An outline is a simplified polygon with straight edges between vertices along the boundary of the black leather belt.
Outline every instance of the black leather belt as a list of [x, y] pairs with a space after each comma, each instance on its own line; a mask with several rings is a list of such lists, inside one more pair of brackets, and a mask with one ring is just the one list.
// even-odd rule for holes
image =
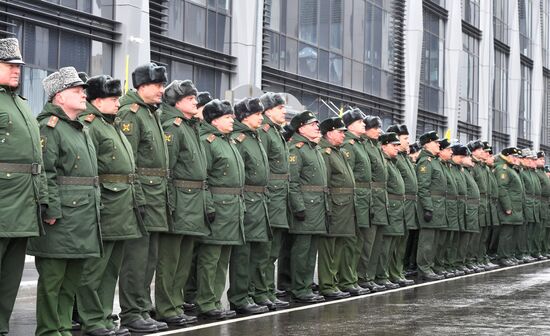
[[339, 187], [331, 188], [333, 187], [329, 188], [329, 193], [332, 194], [353, 194], [354, 192], [354, 188], [349, 188]]
[[168, 169], [158, 168], [137, 168], [137, 172], [139, 175], [146, 176], [152, 176], [165, 177], [169, 176], [169, 171]]
[[221, 187], [209, 187], [210, 192], [214, 193], [215, 194], [219, 194], [238, 195], [242, 195], [243, 191], [243, 189], [241, 188]]
[[330, 190], [326, 187], [322, 186], [306, 185], [302, 185], [300, 188], [302, 192], [327, 192]]
[[34, 175], [38, 175], [41, 174], [42, 170], [42, 166], [40, 164], [36, 163], [25, 164], [15, 163], [0, 163], [0, 172], [11, 173], [25, 173]]
[[245, 185], [243, 189], [246, 192], [266, 193], [267, 191], [267, 187], [265, 186], [261, 186]]
[[57, 184], [62, 185], [73, 185], [94, 186], [98, 186], [99, 184], [99, 178], [98, 176], [90, 177], [84, 177], [64, 176], [58, 176], [57, 179]]

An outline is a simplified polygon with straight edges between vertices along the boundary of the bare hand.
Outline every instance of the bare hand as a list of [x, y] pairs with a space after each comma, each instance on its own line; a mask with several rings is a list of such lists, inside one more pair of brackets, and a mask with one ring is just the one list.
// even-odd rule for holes
[[505, 213], [507, 215], [511, 215], [512, 214], [512, 210], [506, 210]]
[[56, 219], [54, 218], [50, 219], [45, 219], [44, 222], [50, 225], [54, 225], [56, 223]]

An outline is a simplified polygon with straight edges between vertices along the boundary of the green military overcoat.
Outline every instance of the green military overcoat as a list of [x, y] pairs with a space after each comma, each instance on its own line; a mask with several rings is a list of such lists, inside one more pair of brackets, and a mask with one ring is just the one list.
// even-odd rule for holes
[[372, 178], [371, 171], [371, 165], [368, 153], [366, 151], [365, 142], [364, 138], [358, 137], [349, 131], [345, 131], [345, 138], [342, 150], [354, 174], [355, 184], [356, 219], [358, 227], [363, 228], [368, 228], [370, 225], [371, 195], [371, 182]]
[[[433, 154], [426, 150], [422, 150], [418, 158], [416, 168], [418, 183], [418, 203], [417, 210], [420, 228], [443, 228], [447, 226], [445, 211], [445, 194], [447, 187], [446, 175], [443, 169], [442, 163]], [[424, 218], [424, 211], [432, 211], [432, 220], [428, 223]]]

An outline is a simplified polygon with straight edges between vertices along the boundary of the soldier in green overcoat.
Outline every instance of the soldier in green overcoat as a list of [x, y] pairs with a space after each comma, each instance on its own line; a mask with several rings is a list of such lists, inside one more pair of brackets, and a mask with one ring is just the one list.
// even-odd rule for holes
[[437, 156], [439, 150], [439, 135], [434, 131], [430, 131], [420, 136], [419, 143], [423, 148], [418, 158], [416, 169], [418, 184], [418, 198], [419, 200], [417, 210], [420, 231], [418, 244], [417, 261], [419, 273], [425, 280], [439, 280], [445, 277], [434, 273], [434, 263], [441, 229], [447, 226], [445, 214], [445, 195], [447, 188], [446, 176], [443, 170], [443, 166]]
[[204, 150], [199, 137], [199, 120], [195, 117], [197, 113], [196, 102], [197, 91], [193, 83], [188, 80], [175, 80], [164, 89], [163, 103], [160, 108], [160, 117], [168, 150], [170, 177], [168, 188], [169, 212], [169, 232], [159, 234], [159, 252], [155, 283], [155, 305], [158, 319], [172, 326], [182, 326], [196, 321], [195, 317], [185, 315], [183, 308], [185, 301], [184, 290], [193, 262], [193, 256], [198, 247], [199, 238], [210, 233], [207, 223], [206, 210], [206, 159]]
[[234, 124], [233, 109], [229, 101], [214, 99], [205, 105], [203, 112], [205, 122], [201, 130], [201, 140], [205, 151], [207, 162], [207, 215], [210, 219], [210, 235], [202, 238], [197, 255], [197, 295], [196, 302], [201, 316], [210, 319], [222, 319], [235, 316], [235, 311], [222, 309], [221, 298], [224, 292], [232, 246], [237, 246], [245, 244], [245, 229], [243, 224], [245, 207], [243, 196], [243, 189], [245, 181], [245, 175], [244, 164], [235, 142], [230, 136]]
[[480, 235], [475, 238], [479, 238], [479, 242], [474, 241], [473, 244], [479, 246], [476, 258], [476, 265], [486, 270], [491, 270], [496, 268], [499, 266], [490, 262], [487, 253], [487, 249], [489, 238], [489, 231], [491, 224], [490, 193], [490, 185], [489, 176], [492, 175], [491, 169], [487, 166], [486, 161], [490, 155], [483, 142], [479, 140], [468, 142], [468, 147], [471, 153], [471, 158], [475, 165], [472, 170], [472, 174], [477, 184], [480, 191], [479, 223], [480, 227]]
[[489, 195], [490, 217], [490, 230], [487, 250], [492, 259], [496, 260], [496, 251], [498, 244], [498, 240], [500, 229], [500, 225], [497, 208], [498, 204], [498, 183], [496, 177], [494, 173], [494, 165], [495, 157], [493, 154], [493, 148], [488, 142], [484, 142], [485, 150], [490, 154], [485, 161], [490, 171], [489, 178]]
[[521, 152], [515, 147], [507, 147], [502, 150], [499, 156], [495, 161], [495, 168], [494, 173], [498, 182], [498, 193], [499, 197], [498, 208], [498, 214], [501, 225], [497, 252], [500, 266], [510, 266], [517, 265], [517, 261], [514, 257], [515, 250], [519, 233], [519, 228], [523, 223], [524, 219], [523, 210], [524, 186], [519, 173], [520, 169], [518, 156]]
[[550, 222], [550, 180], [546, 174], [544, 168], [546, 154], [544, 151], [537, 152], [536, 169], [535, 173], [541, 185], [541, 208], [540, 212], [541, 224], [541, 232], [539, 236], [538, 247], [540, 255], [538, 258], [544, 261], [544, 257], [548, 258], [550, 240], [548, 239]]
[[[409, 280], [404, 278], [405, 268], [409, 266], [404, 263], [406, 257], [407, 245], [409, 238], [409, 233], [417, 234], [418, 229], [417, 216], [417, 200], [418, 184], [414, 164], [409, 158], [408, 154], [410, 146], [409, 139], [409, 132], [406, 125], [401, 124], [399, 125], [393, 125], [387, 128], [386, 132], [392, 132], [397, 133], [400, 142], [398, 154], [395, 161], [395, 165], [399, 171], [405, 185], [404, 214], [405, 228], [403, 236], [398, 238], [395, 259], [395, 272], [390, 269], [390, 274], [395, 273], [390, 279], [393, 282], [402, 283], [407, 285], [411, 284]], [[402, 274], [398, 279], [396, 270], [401, 270]]]
[[121, 312], [120, 316], [122, 325], [135, 332], [149, 332], [157, 330], [164, 330], [168, 328], [166, 323], [152, 319], [149, 313], [153, 308], [150, 287], [158, 261], [158, 243], [159, 233], [168, 231], [168, 191], [167, 186], [169, 173], [168, 168], [168, 152], [157, 108], [162, 101], [162, 96], [167, 79], [166, 74], [166, 69], [153, 63], [138, 66], [132, 73], [132, 80], [135, 90], [128, 91], [120, 100], [121, 105], [118, 114], [120, 121], [119, 127], [126, 136], [132, 147], [137, 169], [138, 180], [141, 184], [145, 201], [144, 224], [149, 234], [135, 240], [129, 240], [126, 245], [124, 260], [121, 270], [119, 283]]
[[[87, 259], [83, 267], [80, 286], [77, 291], [78, 312], [85, 332], [92, 335], [107, 335], [116, 329], [110, 317], [113, 312], [113, 303], [116, 285], [121, 265], [123, 261], [124, 245], [127, 240], [141, 237], [145, 229], [140, 225], [141, 219], [138, 209], [142, 209], [143, 197], [141, 186], [135, 179], [135, 163], [132, 148], [124, 135], [115, 125], [119, 103], [118, 99], [122, 93], [121, 82], [105, 75], [91, 77], [86, 83], [87, 108], [80, 116], [80, 121], [87, 126], [97, 154], [98, 170], [101, 194], [101, 229], [104, 254], [99, 258]], [[116, 330], [118, 334], [123, 334], [124, 328]]]
[[454, 238], [460, 228], [458, 218], [458, 192], [456, 183], [451, 172], [451, 167], [452, 149], [447, 138], [439, 140], [440, 150], [437, 156], [441, 162], [445, 176], [446, 176], [447, 186], [445, 198], [445, 214], [446, 226], [440, 230], [434, 263], [434, 272], [447, 278], [451, 278], [456, 276], [453, 269], [450, 261], [454, 252], [453, 245]]
[[29, 237], [37, 236], [43, 231], [42, 216], [46, 212], [48, 201], [46, 176], [43, 169], [40, 134], [38, 124], [33, 117], [26, 99], [16, 93], [20, 83], [21, 67], [23, 63], [17, 38], [0, 39], [0, 105], [2, 109], [0, 113], [0, 203], [0, 280], [0, 335], [6, 335], [9, 331], [9, 321], [22, 277], [25, 261], [25, 253]]
[[323, 150], [323, 157], [326, 167], [329, 192], [329, 211], [327, 225], [327, 234], [319, 237], [319, 248], [318, 269], [320, 294], [329, 299], [339, 299], [355, 295], [366, 294], [366, 291], [358, 286], [353, 265], [356, 240], [356, 217], [354, 197], [354, 175], [345, 157], [347, 153], [341, 147], [344, 141], [346, 128], [341, 118], [334, 117], [323, 120], [320, 125], [320, 129], [323, 136], [319, 144]]
[[[417, 274], [417, 265], [416, 261], [418, 242], [419, 231], [418, 224], [419, 220], [417, 215], [418, 211], [418, 198], [417, 194], [418, 190], [418, 183], [416, 180], [415, 188], [416, 186], [414, 215], [416, 222], [416, 229], [409, 229], [406, 247], [404, 260], [405, 268], [405, 276], [412, 276]], [[414, 174], [416, 179], [416, 162], [421, 149], [417, 141], [409, 146], [407, 153], [407, 155], [403, 155], [410, 161], [414, 170]], [[410, 198], [413, 196], [407, 196]]]
[[262, 113], [264, 108], [259, 98], [244, 98], [235, 104], [234, 108], [236, 119], [231, 137], [235, 142], [244, 163], [245, 173], [244, 198], [246, 211], [244, 216], [245, 244], [233, 247], [229, 267], [229, 277], [230, 285], [227, 295], [232, 308], [239, 314], [257, 314], [277, 309], [275, 305], [268, 297], [268, 288], [266, 274], [266, 268], [269, 261], [269, 249], [271, 237], [271, 232], [267, 207], [267, 187], [269, 175], [269, 165], [267, 157], [258, 134], [263, 118]]
[[[264, 110], [264, 117], [262, 126], [258, 133], [267, 156], [269, 165], [268, 198], [268, 209], [269, 221], [272, 232], [272, 239], [270, 243], [269, 261], [266, 270], [266, 278], [268, 290], [268, 299], [275, 304], [277, 308], [284, 308], [288, 306], [288, 302], [279, 300], [276, 295], [278, 286], [287, 288], [290, 283], [289, 268], [289, 252], [287, 248], [282, 248], [288, 241], [288, 221], [287, 214], [289, 190], [289, 167], [288, 158], [289, 152], [287, 143], [282, 134], [282, 126], [285, 122], [286, 110], [284, 97], [278, 93], [268, 92], [260, 97]], [[278, 272], [276, 287], [275, 283], [275, 265], [276, 261]]]
[[524, 204], [524, 224], [521, 231], [520, 238], [521, 238], [517, 258], [521, 259], [525, 262], [531, 262], [536, 260], [532, 255], [534, 252], [534, 237], [536, 233], [537, 227], [540, 223], [540, 200], [541, 188], [540, 183], [534, 171], [535, 167], [534, 159], [536, 159], [536, 153], [525, 147], [522, 152], [521, 164], [522, 168], [520, 172], [525, 191]]
[[479, 246], [479, 239], [477, 236], [480, 232], [479, 217], [480, 199], [481, 197], [478, 186], [472, 174], [473, 168], [475, 164], [469, 155], [465, 156], [462, 164], [464, 168], [464, 174], [467, 190], [465, 204], [465, 219], [464, 232], [469, 233], [469, 239], [468, 239], [461, 243], [466, 252], [466, 259], [465, 266], [477, 272], [483, 272], [485, 269], [477, 265], [477, 254]]
[[43, 148], [44, 167], [48, 182], [49, 206], [44, 219], [46, 223], [44, 236], [32, 238], [29, 243], [28, 253], [35, 256], [35, 262], [39, 275], [37, 290], [37, 322], [36, 335], [71, 335], [71, 319], [76, 291], [80, 283], [80, 277], [83, 265], [88, 258], [98, 258], [101, 254], [101, 237], [99, 223], [100, 194], [97, 175], [98, 171], [96, 151], [87, 129], [78, 119], [78, 115], [86, 109], [85, 83], [81, 80], [73, 67], [64, 67], [45, 78], [43, 84], [48, 100], [38, 118]]
[[[389, 224], [387, 211], [381, 211], [381, 209], [387, 209], [389, 204], [386, 190], [388, 174], [386, 164], [378, 139], [382, 131], [382, 120], [378, 117], [369, 115], [364, 119], [365, 125], [365, 147], [371, 163], [371, 192], [372, 198], [370, 211], [371, 223], [375, 228], [376, 232], [373, 238], [372, 245], [372, 252], [366, 270], [367, 280], [366, 287], [370, 289], [375, 289], [373, 283], [379, 285], [374, 281], [379, 268], [387, 267], [387, 265], [381, 265], [380, 255], [387, 247], [391, 242], [391, 238], [383, 233], [383, 227]], [[388, 281], [383, 281], [385, 289], [394, 289], [400, 286]], [[361, 274], [365, 271], [358, 269]]]
[[405, 183], [397, 166], [397, 159], [401, 142], [397, 134], [393, 132], [388, 132], [380, 136], [380, 141], [388, 171], [387, 189], [388, 193], [388, 207], [387, 209], [389, 225], [383, 228], [383, 234], [389, 237], [390, 243], [385, 248], [381, 255], [381, 263], [380, 263], [376, 281], [378, 284], [386, 286], [388, 282], [395, 283], [402, 287], [414, 284], [413, 280], [405, 279], [403, 275], [403, 257], [402, 253], [399, 249], [406, 231], [405, 215]]
[[318, 143], [321, 138], [317, 119], [311, 111], [305, 111], [293, 117], [290, 124], [291, 129], [295, 131], [289, 146], [290, 183], [289, 210], [291, 214], [289, 225], [291, 237], [291, 244], [290, 259], [292, 280], [290, 289], [293, 299], [298, 302], [312, 303], [324, 301], [324, 297], [313, 293], [311, 286], [314, 274], [316, 261], [318, 235], [327, 233], [326, 220], [329, 203], [328, 195], [326, 167]]
[[473, 273], [474, 271], [465, 266], [466, 256], [466, 249], [467, 245], [465, 245], [469, 240], [469, 233], [465, 231], [465, 225], [467, 185], [465, 178], [463, 163], [465, 157], [469, 155], [469, 151], [467, 147], [459, 143], [452, 145], [451, 148], [453, 154], [450, 165], [450, 170], [453, 180], [451, 183], [455, 182], [457, 193], [457, 203], [457, 218], [459, 227], [459, 231], [455, 231], [453, 238], [450, 244], [450, 248], [449, 257], [452, 268], [456, 276]]
[[385, 290], [384, 286], [378, 285], [372, 281], [368, 282], [367, 267], [372, 254], [372, 249], [378, 226], [371, 225], [371, 186], [372, 176], [370, 159], [366, 149], [365, 126], [364, 120], [366, 116], [360, 109], [355, 108], [347, 111], [343, 114], [342, 118], [347, 129], [343, 146], [342, 146], [345, 151], [345, 156], [354, 174], [355, 182], [355, 192], [356, 218], [358, 229], [356, 236], [356, 247], [354, 257], [356, 274], [358, 285], [373, 292]]

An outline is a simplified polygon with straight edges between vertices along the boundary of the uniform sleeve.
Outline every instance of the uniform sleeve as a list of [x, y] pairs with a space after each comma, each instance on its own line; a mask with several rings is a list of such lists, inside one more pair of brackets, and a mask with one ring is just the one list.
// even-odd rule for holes
[[343, 150], [346, 151], [343, 153], [345, 158], [347, 161], [352, 171], [356, 170], [355, 169], [355, 166], [356, 156], [353, 145], [347, 143], [343, 146]]
[[418, 181], [418, 196], [419, 204], [424, 211], [433, 211], [433, 207], [430, 190], [432, 177], [432, 167], [430, 163], [426, 161], [422, 161], [417, 165], [416, 170], [417, 177]]
[[57, 132], [53, 128], [43, 125], [40, 129], [41, 137], [46, 140], [44, 144], [43, 151], [44, 168], [48, 191], [48, 207], [46, 217], [48, 220], [53, 218], [58, 219], [62, 217], [61, 207], [58, 187], [57, 182], [57, 169], [59, 154], [59, 138]]
[[[331, 176], [332, 172], [331, 161], [331, 154], [323, 153], [323, 158], [326, 170], [326, 179], [328, 183], [328, 187], [330, 187]], [[330, 201], [325, 203], [327, 203], [327, 211], [329, 215], [332, 211], [332, 202]]]
[[302, 168], [302, 159], [298, 149], [294, 147], [292, 147], [289, 152], [289, 169], [290, 175], [289, 190], [289, 194], [290, 208], [293, 213], [304, 211], [305, 207], [300, 187], [300, 175]]
[[[174, 167], [176, 166], [180, 150], [180, 148], [184, 147], [185, 139], [184, 133], [177, 127], [175, 127], [171, 122], [163, 125], [163, 129], [164, 135], [166, 141], [168, 154], [168, 166], [170, 171], [173, 172]], [[175, 211], [176, 207], [176, 189], [174, 185], [171, 181], [173, 177], [170, 177], [168, 185], [168, 207], [171, 212]]]
[[[203, 146], [206, 158], [207, 168], [207, 186], [208, 184], [208, 176], [210, 176], [210, 172], [212, 168], [212, 154], [211, 145], [212, 144], [207, 141], [203, 141]], [[206, 213], [214, 213], [215, 211], [214, 203], [211, 191], [208, 188], [205, 193], [206, 197]]]
[[498, 192], [499, 202], [501, 206], [505, 211], [512, 210], [512, 203], [508, 191], [509, 178], [508, 173], [501, 170], [497, 170], [495, 171], [498, 187]]

